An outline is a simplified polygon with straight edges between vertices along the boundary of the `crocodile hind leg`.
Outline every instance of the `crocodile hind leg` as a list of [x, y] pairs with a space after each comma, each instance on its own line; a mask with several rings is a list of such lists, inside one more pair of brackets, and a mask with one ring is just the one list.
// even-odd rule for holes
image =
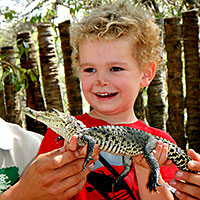
[[86, 157], [85, 160], [83, 167], [84, 170], [91, 159], [92, 161], [92, 157], [91, 157], [93, 152], [95, 143], [96, 143], [93, 138], [87, 135], [83, 135], [81, 138], [81, 140], [82, 140], [88, 144]]
[[133, 161], [131, 156], [124, 156], [123, 155], [122, 160], [124, 167], [124, 171], [116, 178], [114, 183], [112, 185], [113, 190], [115, 185], [116, 184], [123, 178], [127, 176], [132, 168]]
[[154, 138], [151, 138], [145, 146], [144, 151], [144, 156], [150, 168], [150, 173], [147, 185], [147, 187], [152, 193], [152, 190], [156, 192], [157, 192], [156, 186], [160, 186], [162, 185], [158, 183], [158, 180], [160, 176], [160, 170], [159, 165], [157, 160], [153, 154], [153, 152], [152, 152], [156, 145], [157, 141], [156, 138], [154, 141]]

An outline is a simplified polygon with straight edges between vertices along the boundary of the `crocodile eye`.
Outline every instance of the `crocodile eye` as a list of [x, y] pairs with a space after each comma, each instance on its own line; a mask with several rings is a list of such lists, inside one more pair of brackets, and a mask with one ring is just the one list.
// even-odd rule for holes
[[52, 109], [47, 110], [51, 113], [55, 113], [55, 110], [51, 108]]
[[52, 108], [52, 109], [47, 110], [50, 111], [48, 112], [55, 115], [59, 115], [58, 111], [57, 110]]

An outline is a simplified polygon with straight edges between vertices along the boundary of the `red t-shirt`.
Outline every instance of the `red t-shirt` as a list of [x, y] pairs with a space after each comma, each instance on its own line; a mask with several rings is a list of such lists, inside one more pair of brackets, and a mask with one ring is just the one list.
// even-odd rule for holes
[[[95, 180], [95, 187], [87, 182], [84, 187], [82, 191], [76, 195], [73, 199], [78, 200], [99, 200], [106, 199], [101, 196], [101, 194], [94, 189], [99, 186], [99, 188], [105, 192], [111, 199], [127, 199], [125, 200], [132, 199], [127, 192], [123, 187], [118, 187], [115, 192], [111, 191], [109, 183], [113, 184], [113, 175], [98, 161], [97, 161], [93, 170], [89, 176], [90, 179]], [[60, 135], [58, 135], [50, 129], [48, 129], [46, 134], [42, 142], [39, 150], [38, 155], [59, 148], [63, 145], [63, 141], [56, 142], [56, 138]], [[171, 136], [165, 132], [161, 130], [154, 128], [148, 126], [139, 119], [137, 122], [129, 124], [119, 124], [117, 125], [125, 126], [142, 130], [156, 136], [164, 138], [171, 142], [176, 143]], [[122, 158], [123, 157], [104, 152], [100, 152], [106, 160], [120, 173], [122, 172], [124, 168], [122, 162]], [[98, 126], [111, 125], [103, 120], [96, 119], [91, 117], [87, 114], [83, 114], [76, 117], [76, 118], [84, 123], [88, 128], [91, 127]], [[139, 194], [136, 176], [135, 173], [134, 166], [130, 172], [124, 179], [129, 186], [133, 193], [136, 199], [139, 200]], [[177, 170], [177, 168], [174, 164], [170, 167], [163, 166], [159, 168], [161, 173], [163, 180], [168, 183], [172, 178], [175, 178], [174, 175]]]

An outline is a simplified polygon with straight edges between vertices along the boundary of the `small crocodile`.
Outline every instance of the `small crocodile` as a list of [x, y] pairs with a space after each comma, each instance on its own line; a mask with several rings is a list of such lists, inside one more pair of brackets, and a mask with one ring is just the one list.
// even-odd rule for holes
[[84, 146], [87, 142], [88, 146], [87, 149], [87, 153], [83, 167], [84, 170], [90, 160], [92, 155], [95, 143], [99, 145], [99, 149], [106, 152], [117, 155], [121, 155], [123, 159], [124, 171], [116, 179], [114, 184], [118, 182], [120, 179], [125, 177], [130, 171], [132, 167], [132, 156], [143, 154], [150, 168], [150, 172], [147, 187], [151, 193], [153, 189], [153, 191], [157, 192], [156, 187], [161, 185], [158, 182], [160, 174], [160, 170], [159, 165], [157, 161], [152, 152], [155, 148], [158, 140], [160, 140], [168, 145], [168, 157], [179, 169], [195, 173], [194, 171], [189, 170], [187, 164], [191, 159], [178, 146], [165, 139], [158, 137], [144, 131], [128, 127], [122, 126], [116, 126], [112, 125], [102, 126], [87, 128], [82, 122], [78, 120], [74, 117], [58, 111], [55, 109], [51, 109], [47, 111], [36, 111], [27, 107], [24, 109], [24, 113], [33, 118], [45, 124], [68, 142], [70, 141], [73, 135], [78, 135], [78, 146]]

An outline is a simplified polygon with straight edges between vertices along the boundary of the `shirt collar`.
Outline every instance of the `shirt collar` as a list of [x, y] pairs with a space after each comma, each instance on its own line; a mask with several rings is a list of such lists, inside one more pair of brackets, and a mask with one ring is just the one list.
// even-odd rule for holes
[[9, 126], [9, 123], [5, 121], [1, 118], [0, 119], [0, 148], [5, 150], [9, 150], [12, 149], [13, 138], [11, 130]]

